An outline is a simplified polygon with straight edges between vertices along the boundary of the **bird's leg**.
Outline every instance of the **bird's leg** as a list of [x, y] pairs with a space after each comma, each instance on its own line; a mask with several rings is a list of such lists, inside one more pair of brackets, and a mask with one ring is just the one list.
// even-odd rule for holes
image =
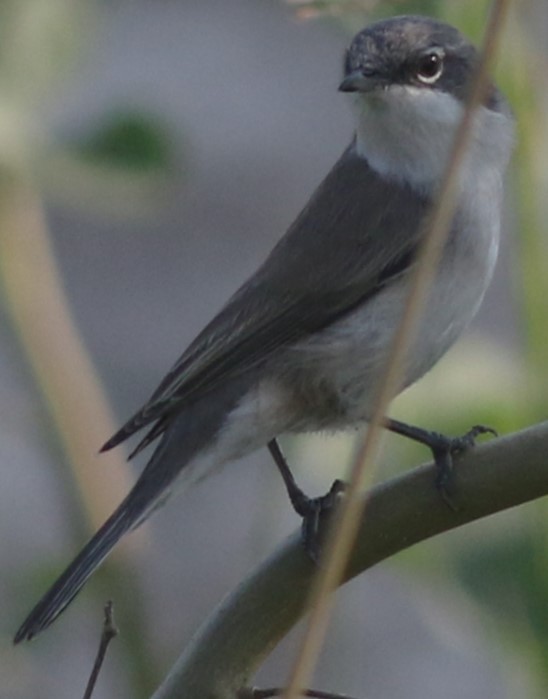
[[[291, 503], [295, 511], [302, 519], [302, 538], [305, 549], [313, 560], [317, 562], [321, 550], [320, 541], [320, 528], [322, 519], [332, 511], [334, 506], [344, 493], [345, 485], [342, 481], [337, 479], [326, 494], [317, 498], [309, 498], [297, 484], [276, 439], [272, 439], [268, 444], [268, 448], [283, 479]], [[431, 451], [437, 469], [436, 486], [445, 502], [453, 509], [457, 509], [451, 495], [453, 483], [453, 456], [474, 446], [476, 437], [482, 434], [490, 433], [497, 436], [495, 429], [481, 425], [476, 425], [463, 435], [458, 437], [449, 437], [440, 433], [419, 428], [387, 417], [383, 424], [386, 429], [427, 446]]]
[[272, 439], [268, 444], [268, 448], [283, 479], [291, 503], [295, 511], [302, 519], [302, 537], [304, 548], [313, 561], [317, 562], [321, 551], [320, 528], [323, 518], [331, 512], [339, 499], [344, 492], [345, 486], [341, 480], [335, 480], [329, 491], [323, 496], [316, 498], [310, 498], [299, 488], [276, 439]]
[[451, 497], [451, 493], [453, 482], [453, 455], [464, 451], [474, 446], [476, 437], [481, 434], [490, 433], [497, 436], [496, 430], [482, 425], [476, 425], [463, 435], [458, 437], [449, 437], [439, 433], [412, 426], [393, 419], [387, 418], [383, 424], [388, 430], [416, 441], [430, 448], [437, 470], [436, 486], [444, 500], [452, 509], [457, 509]]

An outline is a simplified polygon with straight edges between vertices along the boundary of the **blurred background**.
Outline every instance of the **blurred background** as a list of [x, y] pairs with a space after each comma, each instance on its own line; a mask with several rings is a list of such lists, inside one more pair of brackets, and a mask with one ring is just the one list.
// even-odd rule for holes
[[[5, 699], [72, 699], [82, 695], [98, 647], [104, 601], [112, 597], [121, 635], [112, 645], [94, 697], [147, 698], [195, 630], [221, 598], [298, 525], [267, 450], [232, 466], [177, 498], [119, 549], [60, 620], [34, 643], [12, 648], [11, 637], [32, 605], [124, 495], [144, 461], [126, 465], [124, 449], [97, 457], [99, 445], [146, 399], [187, 344], [266, 255], [346, 145], [352, 131], [351, 111], [337, 88], [345, 45], [368, 20], [391, 14], [422, 12], [448, 20], [479, 42], [489, 7], [485, 0], [283, 2], [279, 0], [4, 0], [0, 7], [0, 527], [0, 695]], [[548, 571], [546, 503], [539, 501], [419, 545], [372, 570], [343, 589], [314, 686], [359, 697], [544, 698], [548, 690]], [[426, 378], [394, 403], [394, 416], [455, 435], [481, 421], [506, 433], [547, 417], [548, 182], [548, 6], [544, 0], [521, 0], [514, 8], [504, 38], [496, 77], [517, 115], [519, 141], [508, 182], [504, 243], [494, 283], [470, 332]], [[346, 471], [353, 435], [284, 440], [284, 447], [306, 492], [319, 494]], [[383, 479], [427, 459], [424, 451], [390, 435], [378, 476]], [[272, 655], [254, 682], [260, 686], [284, 684], [298, 631]]]

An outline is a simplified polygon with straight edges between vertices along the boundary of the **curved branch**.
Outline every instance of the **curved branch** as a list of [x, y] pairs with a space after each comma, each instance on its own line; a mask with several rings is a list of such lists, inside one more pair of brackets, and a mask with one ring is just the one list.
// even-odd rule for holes
[[[435, 489], [435, 466], [429, 464], [376, 487], [369, 493], [358, 539], [345, 575], [346, 581], [388, 557], [420, 541], [475, 520], [548, 494], [548, 421], [477, 447], [458, 459], [455, 475], [457, 513], [447, 507]], [[316, 569], [303, 551], [297, 532], [222, 602], [197, 633], [154, 695], [152, 699], [234, 699], [265, 658], [305, 612], [309, 587]]]

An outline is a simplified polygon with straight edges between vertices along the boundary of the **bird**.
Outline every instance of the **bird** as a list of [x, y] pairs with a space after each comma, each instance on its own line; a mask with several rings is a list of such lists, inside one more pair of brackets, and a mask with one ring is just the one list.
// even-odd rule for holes
[[[51, 624], [70, 603], [122, 536], [139, 526], [179, 487], [189, 485], [222, 466], [267, 445], [282, 474], [295, 509], [304, 515], [315, 506], [296, 486], [277, 441], [279, 434], [344, 430], [366, 423], [371, 414], [375, 386], [403, 310], [410, 277], [425, 230], [425, 222], [440, 184], [479, 58], [478, 49], [453, 26], [426, 16], [404, 15], [374, 21], [354, 37], [345, 53], [340, 92], [348, 93], [356, 127], [349, 144], [290, 227], [263, 262], [182, 354], [147, 402], [106, 442], [101, 451], [113, 448], [144, 428], [149, 428], [129, 457], [160, 440], [129, 494], [34, 607], [13, 638], [15, 643], [32, 638]], [[458, 181], [455, 214], [405, 363], [398, 393], [422, 377], [456, 341], [477, 311], [493, 273], [499, 244], [504, 174], [511, 155], [514, 138], [513, 117], [506, 100], [491, 82], [473, 120], [471, 144]], [[486, 428], [477, 427], [459, 441], [387, 418], [387, 428], [422, 442], [448, 457]]]

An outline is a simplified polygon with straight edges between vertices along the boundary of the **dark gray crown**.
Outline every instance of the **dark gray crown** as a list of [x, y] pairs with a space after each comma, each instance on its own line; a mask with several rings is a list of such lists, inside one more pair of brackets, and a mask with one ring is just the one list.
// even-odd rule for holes
[[[368, 76], [375, 75], [380, 84], [388, 85], [393, 84], [414, 85], [421, 88], [446, 92], [451, 94], [461, 101], [465, 100], [471, 77], [478, 60], [478, 50], [457, 29], [443, 22], [423, 16], [399, 16], [373, 23], [356, 35], [346, 53], [344, 67], [345, 77], [359, 70]], [[417, 70], [420, 63], [431, 51], [440, 51], [443, 56], [443, 72], [437, 81], [431, 84], [425, 84], [418, 79]], [[494, 85], [490, 85], [484, 105], [498, 112], [501, 108], [501, 97]]]

